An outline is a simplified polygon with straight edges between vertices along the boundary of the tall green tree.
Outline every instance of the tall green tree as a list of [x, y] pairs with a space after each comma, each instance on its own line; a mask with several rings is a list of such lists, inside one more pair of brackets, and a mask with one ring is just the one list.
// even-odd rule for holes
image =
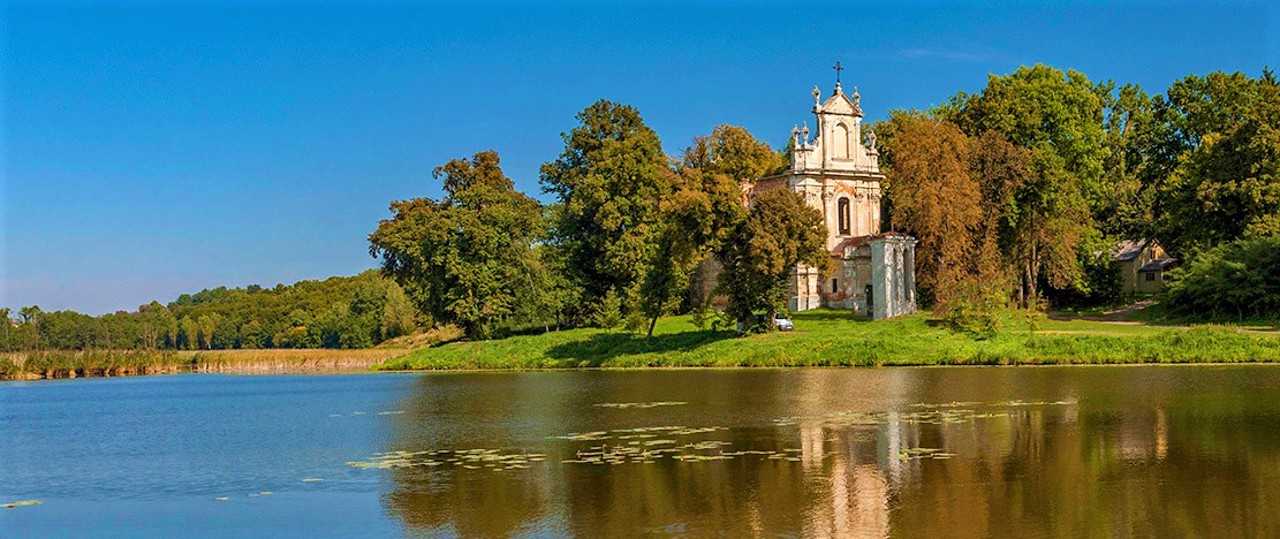
[[579, 125], [562, 136], [566, 147], [557, 159], [541, 166], [541, 179], [544, 190], [555, 195], [561, 205], [551, 229], [551, 244], [565, 251], [574, 282], [583, 289], [583, 304], [596, 305], [611, 289], [622, 299], [626, 308], [634, 313], [640, 283], [647, 270], [657, 242], [660, 205], [674, 190], [675, 177], [656, 133], [645, 124], [635, 108], [601, 99], [577, 114]]
[[15, 347], [13, 340], [15, 323], [11, 317], [11, 310], [8, 308], [0, 308], [0, 350], [7, 351], [13, 350]]
[[677, 169], [676, 192], [661, 202], [656, 248], [641, 287], [641, 310], [649, 318], [648, 331], [650, 337], [659, 317], [675, 309], [687, 292], [691, 276], [699, 263], [719, 250], [745, 216], [744, 194], [754, 181], [781, 168], [781, 158], [767, 144], [758, 140], [745, 129], [737, 126], [719, 125], [710, 135], [697, 137], [685, 151]]
[[516, 316], [518, 310], [524, 307], [517, 300], [520, 289], [531, 286], [524, 273], [528, 261], [532, 256], [531, 245], [542, 229], [540, 206], [537, 202], [514, 189], [514, 184], [501, 172], [497, 152], [485, 151], [467, 159], [454, 160], [436, 169], [432, 175], [443, 181], [445, 196], [441, 201], [419, 198], [392, 203], [393, 218], [382, 221], [369, 238], [371, 254], [381, 258], [383, 272], [400, 284], [421, 310], [438, 322], [458, 324], [469, 336], [486, 338]]
[[1103, 123], [1108, 85], [1095, 86], [1083, 73], [1072, 70], [1065, 73], [1049, 66], [1037, 64], [1029, 67], [1024, 66], [1007, 76], [990, 76], [987, 85], [981, 93], [966, 97], [952, 119], [968, 134], [975, 136], [989, 130], [1000, 132], [1015, 144], [1038, 153], [1053, 153], [1057, 158], [1041, 160], [1059, 167], [1051, 173], [1062, 175], [1084, 194], [1092, 209], [1101, 208], [1111, 191], [1103, 176], [1105, 162], [1108, 156], [1107, 137]]
[[[1168, 173], [1168, 159], [1162, 155], [1167, 137], [1165, 125], [1157, 120], [1157, 98], [1147, 94], [1134, 84], [1127, 84], [1116, 89], [1104, 92], [1105, 108], [1104, 129], [1109, 150], [1104, 165], [1104, 173], [1110, 186], [1110, 195], [1099, 209], [1097, 216], [1099, 228], [1109, 237], [1120, 239], [1148, 238], [1154, 235], [1154, 178], [1163, 179]], [[1114, 87], [1109, 82], [1104, 88]]]
[[831, 263], [825, 246], [827, 231], [820, 212], [810, 207], [795, 193], [783, 187], [755, 193], [746, 217], [729, 236], [721, 253], [724, 269], [720, 276], [720, 286], [729, 298], [728, 314], [748, 327], [753, 327], [752, 316], [755, 311], [764, 311], [766, 315], [765, 329], [774, 329], [774, 314], [785, 308], [787, 281], [799, 263], [824, 269]]
[[386, 290], [385, 298], [379, 318], [379, 330], [381, 339], [388, 339], [410, 334], [416, 330], [415, 311], [411, 301], [400, 286], [390, 283]]
[[993, 130], [1030, 153], [1031, 177], [1013, 197], [1014, 232], [1010, 255], [1019, 269], [1019, 298], [1022, 305], [1038, 304], [1042, 284], [1055, 289], [1089, 290], [1084, 267], [1105, 244], [1096, 227], [1095, 217], [1103, 214], [1115, 189], [1103, 176], [1110, 149], [1104, 123], [1104, 108], [1111, 85], [1093, 85], [1084, 74], [1074, 71], [1064, 72], [1039, 64], [1002, 76], [991, 76], [982, 93], [957, 97], [945, 111], [972, 137]]
[[200, 347], [207, 350], [212, 349], [220, 317], [216, 314], [205, 314], [199, 316], [196, 320], [198, 330]]
[[1191, 76], [1174, 83], [1168, 91], [1168, 100], [1161, 112], [1168, 125], [1165, 146], [1176, 151], [1176, 165], [1158, 187], [1156, 210], [1158, 234], [1174, 253], [1185, 255], [1249, 235], [1272, 235], [1280, 232], [1280, 88], [1271, 74], [1254, 80], [1242, 74], [1212, 73], [1205, 77]]
[[180, 336], [184, 348], [188, 350], [196, 350], [199, 346], [199, 325], [196, 320], [189, 316], [183, 316], [180, 321]]

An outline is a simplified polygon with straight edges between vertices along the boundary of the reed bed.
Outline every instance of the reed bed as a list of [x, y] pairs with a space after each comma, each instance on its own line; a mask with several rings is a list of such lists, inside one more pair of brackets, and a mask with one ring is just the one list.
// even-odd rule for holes
[[0, 379], [32, 379], [98, 377], [172, 373], [181, 371], [184, 365], [182, 358], [172, 351], [152, 350], [35, 350], [0, 354]]
[[406, 354], [407, 350], [376, 348], [347, 350], [325, 349], [269, 349], [247, 350], [221, 350], [186, 352], [181, 353], [194, 372], [239, 372], [243, 373], [368, 370], [373, 366]]
[[183, 372], [219, 372], [242, 373], [345, 371], [367, 371], [373, 366], [406, 354], [406, 350], [380, 348], [355, 350], [297, 349], [186, 351], [148, 350], [46, 350], [0, 353], [0, 379], [43, 379], [167, 374]]

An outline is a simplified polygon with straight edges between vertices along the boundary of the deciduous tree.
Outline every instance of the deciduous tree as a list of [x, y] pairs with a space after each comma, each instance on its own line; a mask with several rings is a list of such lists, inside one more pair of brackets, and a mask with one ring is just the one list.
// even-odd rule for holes
[[695, 138], [693, 145], [686, 149], [679, 165], [676, 192], [661, 202], [656, 248], [641, 287], [641, 309], [649, 319], [647, 334], [651, 335], [657, 319], [675, 308], [687, 291], [691, 275], [699, 263], [718, 250], [747, 214], [743, 198], [747, 187], [763, 176], [777, 170], [782, 165], [778, 154], [743, 128], [721, 124], [710, 135]]
[[1176, 166], [1159, 188], [1156, 209], [1160, 236], [1175, 253], [1186, 255], [1249, 235], [1271, 235], [1280, 233], [1280, 86], [1271, 78], [1252, 79], [1240, 74], [1213, 73], [1205, 77], [1192, 76], [1177, 82], [1169, 89], [1169, 104], [1164, 114], [1170, 125], [1171, 146], [1183, 148]]
[[526, 262], [532, 257], [531, 244], [541, 231], [541, 215], [538, 203], [514, 189], [513, 183], [501, 172], [497, 152], [479, 152], [471, 159], [454, 160], [436, 169], [433, 176], [443, 181], [445, 197], [438, 202], [425, 197], [392, 203], [393, 218], [381, 221], [376, 231], [370, 235], [370, 254], [381, 258], [383, 272], [397, 281], [420, 308], [438, 322], [458, 324], [469, 336], [486, 338], [524, 307], [517, 302], [520, 288], [531, 286], [525, 275]]
[[552, 243], [565, 251], [573, 281], [582, 287], [584, 304], [597, 304], [610, 289], [621, 297], [628, 314], [635, 309], [639, 285], [648, 268], [657, 240], [660, 203], [674, 190], [675, 177], [656, 133], [643, 122], [637, 109], [601, 99], [576, 115], [580, 125], [564, 135], [565, 147], [559, 158], [542, 166], [541, 179], [545, 191], [555, 195], [561, 206], [552, 225]]
[[983, 222], [982, 191], [970, 172], [971, 154], [969, 141], [962, 131], [951, 122], [923, 117], [904, 117], [892, 141], [894, 160], [888, 174], [894, 210], [893, 224], [916, 236], [919, 241], [916, 259], [917, 282], [924, 297], [933, 299], [937, 309], [945, 313], [962, 282], [973, 276]]
[[720, 286], [729, 298], [728, 313], [747, 327], [755, 326], [751, 319], [754, 312], [762, 310], [766, 313], [765, 329], [773, 329], [774, 314], [785, 307], [786, 287], [789, 278], [799, 263], [813, 266], [825, 271], [830, 262], [825, 246], [827, 231], [820, 212], [810, 207], [796, 194], [785, 188], [775, 188], [754, 194], [747, 217], [735, 228], [724, 245], [721, 257], [725, 267], [720, 276]]

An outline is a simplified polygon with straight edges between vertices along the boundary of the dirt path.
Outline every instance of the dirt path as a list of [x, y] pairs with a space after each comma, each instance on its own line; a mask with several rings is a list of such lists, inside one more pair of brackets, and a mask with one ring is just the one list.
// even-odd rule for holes
[[[1185, 324], [1153, 324], [1129, 319], [1133, 314], [1156, 303], [1155, 298], [1149, 298], [1124, 306], [1104, 311], [1098, 314], [1079, 315], [1054, 311], [1047, 312], [1047, 317], [1052, 320], [1063, 321], [1082, 320], [1109, 324], [1134, 326], [1141, 325], [1155, 325], [1175, 329], [1186, 329], [1192, 326]], [[1272, 335], [1280, 335], [1280, 328], [1271, 328], [1240, 326], [1236, 326], [1237, 330], [1244, 333]]]
[[1066, 321], [1075, 320], [1083, 320], [1132, 325], [1141, 325], [1143, 322], [1133, 321], [1128, 319], [1133, 314], [1154, 304], [1157, 300], [1149, 298], [1125, 306], [1104, 311], [1100, 314], [1076, 315], [1054, 311], [1050, 311], [1047, 315], [1050, 319]]

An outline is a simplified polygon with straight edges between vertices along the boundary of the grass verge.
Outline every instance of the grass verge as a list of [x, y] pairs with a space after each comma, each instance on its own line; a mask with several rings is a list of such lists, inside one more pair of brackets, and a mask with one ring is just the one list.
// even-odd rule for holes
[[414, 351], [374, 367], [383, 370], [536, 369], [607, 367], [771, 367], [816, 366], [1194, 363], [1213, 362], [1280, 362], [1280, 336], [1244, 333], [1231, 326], [1199, 326], [1188, 328], [1163, 328], [1145, 325], [1085, 321], [1023, 320], [1011, 316], [999, 334], [986, 340], [933, 325], [925, 314], [872, 322], [860, 321], [844, 311], [818, 310], [794, 314], [797, 331], [738, 337], [728, 332], [695, 329], [684, 316], [661, 319], [653, 337], [593, 329], [580, 329], [486, 341], [462, 341]]

